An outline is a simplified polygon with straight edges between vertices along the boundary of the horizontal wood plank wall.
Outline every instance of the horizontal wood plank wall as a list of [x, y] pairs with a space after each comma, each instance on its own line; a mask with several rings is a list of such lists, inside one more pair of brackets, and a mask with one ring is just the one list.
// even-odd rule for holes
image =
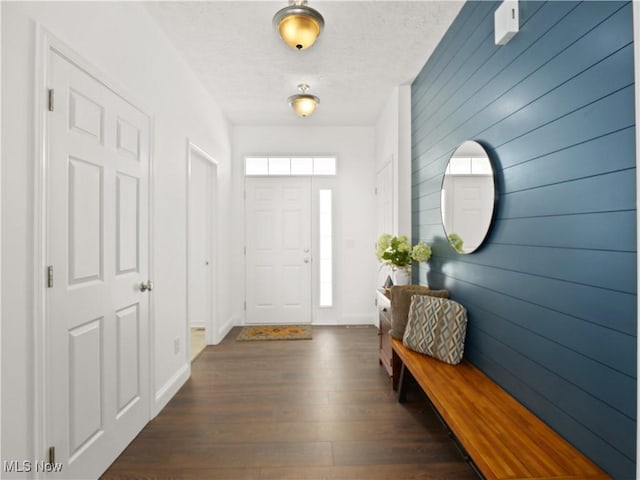
[[[520, 32], [504, 47], [494, 45], [494, 12], [500, 2], [467, 2], [412, 87], [412, 219], [414, 239], [433, 244], [433, 260], [418, 269], [419, 283], [449, 290], [470, 312], [465, 355], [474, 363], [615, 478], [635, 479], [636, 407], [636, 208], [632, 4], [625, 2], [520, 2]], [[469, 138], [485, 144], [497, 169], [498, 209], [487, 243], [474, 255], [459, 256], [446, 243], [440, 219], [440, 187], [447, 160], [457, 146]]]

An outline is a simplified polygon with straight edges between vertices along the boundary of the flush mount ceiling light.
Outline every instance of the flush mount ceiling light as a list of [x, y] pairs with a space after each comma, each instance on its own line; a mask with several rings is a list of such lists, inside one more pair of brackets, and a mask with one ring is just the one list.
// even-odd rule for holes
[[300, 50], [308, 48], [314, 43], [324, 27], [324, 19], [320, 13], [307, 5], [307, 0], [291, 0], [289, 6], [283, 8], [276, 13], [273, 18], [273, 24], [286, 44], [292, 48]]
[[306, 84], [299, 84], [298, 87], [302, 93], [293, 95], [288, 98], [289, 104], [296, 114], [303, 117], [306, 117], [314, 113], [317, 106], [320, 102], [319, 98], [306, 92], [310, 87]]

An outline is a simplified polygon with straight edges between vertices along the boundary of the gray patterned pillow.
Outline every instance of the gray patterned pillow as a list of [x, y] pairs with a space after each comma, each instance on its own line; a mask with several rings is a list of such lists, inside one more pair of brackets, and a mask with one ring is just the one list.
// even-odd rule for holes
[[447, 299], [421, 295], [413, 295], [409, 311], [407, 326], [403, 338], [403, 342], [409, 349], [429, 355], [442, 361], [454, 365], [462, 361], [467, 322], [467, 313], [465, 308], [457, 302]]
[[397, 339], [402, 340], [406, 327], [412, 296], [416, 294], [448, 298], [449, 295], [447, 290], [432, 290], [425, 286], [417, 285], [406, 285], [398, 286], [396, 285], [391, 287], [390, 297], [391, 299], [391, 329], [388, 334]]

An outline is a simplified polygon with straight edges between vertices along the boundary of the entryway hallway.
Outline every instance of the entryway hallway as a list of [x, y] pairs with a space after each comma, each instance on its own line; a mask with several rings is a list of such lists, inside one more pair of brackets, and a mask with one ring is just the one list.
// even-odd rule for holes
[[357, 327], [314, 327], [313, 340], [242, 342], [234, 341], [240, 329], [235, 327], [220, 345], [207, 347], [193, 363], [191, 378], [158, 416], [152, 420], [101, 478], [105, 479], [142, 478], [264, 480], [330, 479], [334, 480], [475, 479], [474, 471], [463, 459], [417, 388], [410, 390], [407, 404], [398, 404], [389, 379], [378, 361], [378, 329], [372, 326]]

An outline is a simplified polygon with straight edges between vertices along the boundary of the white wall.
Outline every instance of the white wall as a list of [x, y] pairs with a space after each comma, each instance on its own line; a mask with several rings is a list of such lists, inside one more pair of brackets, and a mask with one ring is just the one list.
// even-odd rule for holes
[[232, 254], [236, 268], [232, 277], [234, 297], [233, 302], [236, 321], [240, 324], [243, 320], [244, 282], [244, 264], [243, 249], [244, 241], [243, 158], [248, 155], [336, 155], [338, 174], [335, 179], [315, 177], [314, 188], [326, 185], [334, 189], [333, 205], [334, 219], [334, 308], [326, 309], [314, 308], [314, 324], [372, 324], [376, 322], [374, 305], [376, 268], [374, 256], [375, 228], [375, 205], [374, 188], [375, 182], [374, 127], [294, 127], [238, 126], [233, 128], [232, 135], [234, 200], [233, 209], [234, 213], [233, 246]]
[[389, 233], [411, 236], [411, 112], [410, 85], [402, 85], [394, 88], [380, 114], [375, 128], [376, 142], [375, 156], [376, 160], [376, 171], [382, 169], [389, 161], [393, 161], [394, 231]]
[[[34, 445], [34, 273], [34, 188], [35, 166], [34, 111], [36, 32], [36, 21], [100, 70], [152, 115], [154, 126], [152, 150], [154, 174], [153, 193], [155, 202], [153, 209], [154, 247], [152, 253], [154, 290], [152, 327], [155, 370], [151, 372], [155, 386], [156, 410], [162, 407], [189, 375], [190, 367], [186, 354], [186, 170], [187, 137], [219, 161], [220, 233], [220, 280], [230, 277], [230, 265], [224, 252], [229, 248], [229, 212], [227, 208], [230, 191], [230, 148], [227, 122], [219, 109], [141, 5], [123, 2], [44, 3], [2, 3], [2, 199], [2, 346], [2, 408], [1, 429], [2, 459], [29, 460], [44, 457], [40, 445]], [[227, 281], [219, 281], [219, 329], [232, 320]], [[183, 351], [174, 355], [173, 341], [178, 337]]]
[[[391, 233], [395, 235], [407, 235], [411, 240], [411, 109], [410, 86], [402, 85], [394, 88], [380, 113], [375, 127], [376, 143], [375, 157], [376, 161], [376, 173], [390, 162], [392, 163], [393, 179], [392, 193], [393, 199], [393, 232], [377, 232], [376, 236], [382, 233]], [[390, 271], [389, 267], [381, 267], [377, 275], [377, 286], [382, 285]]]

